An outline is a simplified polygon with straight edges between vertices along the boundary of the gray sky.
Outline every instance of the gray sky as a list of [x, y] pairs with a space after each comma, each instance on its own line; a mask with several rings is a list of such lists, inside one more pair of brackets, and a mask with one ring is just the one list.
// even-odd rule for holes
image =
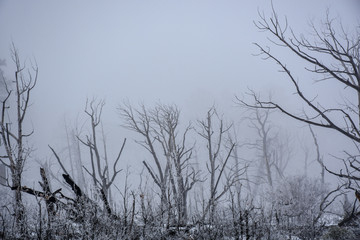
[[[272, 92], [274, 98], [283, 100], [291, 94], [287, 89], [286, 81], [276, 81], [280, 77], [275, 64], [251, 55], [258, 52], [253, 42], [266, 43], [266, 36], [255, 28], [253, 21], [258, 19], [258, 9], [268, 15], [271, 11], [270, 1], [139, 1], [31, 1], [12, 1], [0, 0], [0, 59], [7, 59], [6, 73], [11, 77], [13, 64], [10, 59], [9, 47], [13, 40], [23, 58], [29, 60], [35, 57], [39, 67], [39, 82], [33, 94], [30, 118], [35, 130], [34, 139], [39, 158], [44, 158], [50, 155], [46, 144], [61, 145], [64, 136], [63, 123], [65, 117], [74, 121], [78, 113], [82, 114], [86, 98], [95, 96], [106, 99], [105, 116], [105, 126], [108, 132], [123, 132], [119, 127], [120, 121], [115, 109], [125, 98], [134, 103], [145, 102], [148, 106], [158, 101], [165, 103], [176, 103], [182, 110], [185, 119], [193, 120], [204, 115], [209, 107], [215, 104], [232, 120], [239, 118], [239, 112], [233, 106], [234, 96], [243, 94], [249, 87], [265, 94]], [[360, 3], [355, 0], [331, 0], [281, 1], [272, 1], [280, 16], [287, 16], [290, 24], [296, 32], [305, 34], [309, 29], [308, 23], [312, 20], [316, 22], [322, 20], [328, 6], [332, 15], [340, 17], [347, 27], [359, 21]], [[296, 59], [280, 51], [282, 57], [296, 65]]]

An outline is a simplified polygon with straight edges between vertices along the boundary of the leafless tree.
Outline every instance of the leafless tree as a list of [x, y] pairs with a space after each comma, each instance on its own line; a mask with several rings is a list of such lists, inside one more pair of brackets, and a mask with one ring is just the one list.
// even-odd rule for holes
[[[210, 176], [209, 200], [204, 210], [203, 221], [208, 213], [210, 223], [213, 223], [217, 204], [221, 197], [225, 195], [231, 187], [235, 185], [240, 179], [239, 177], [245, 172], [246, 166], [239, 169], [234, 166], [230, 166], [229, 162], [232, 153], [236, 145], [236, 143], [230, 141], [226, 141], [225, 137], [232, 126], [225, 126], [223, 121], [217, 113], [215, 108], [213, 106], [207, 113], [206, 119], [198, 121], [199, 126], [198, 133], [206, 142], [208, 157], [206, 164], [206, 166]], [[229, 142], [228, 146], [225, 145]]]
[[107, 157], [107, 151], [105, 142], [103, 142], [104, 150], [104, 157], [102, 157], [100, 151], [100, 147], [98, 143], [97, 134], [97, 128], [101, 122], [101, 116], [105, 101], [97, 101], [94, 99], [86, 102], [85, 112], [90, 119], [90, 123], [91, 127], [90, 134], [85, 136], [85, 138], [78, 137], [78, 140], [83, 144], [88, 147], [90, 153], [91, 167], [91, 173], [86, 167], [85, 169], [93, 179], [94, 186], [98, 186], [100, 189], [100, 196], [103, 201], [108, 212], [111, 214], [111, 209], [108, 201], [110, 188], [114, 181], [117, 175], [121, 171], [117, 167], [117, 165], [124, 149], [126, 142], [126, 137], [121, 146], [118, 154], [113, 163], [112, 170], [113, 168], [111, 178], [109, 173], [110, 167]]
[[15, 195], [14, 209], [17, 226], [21, 234], [24, 234], [25, 230], [24, 221], [25, 217], [24, 212], [24, 206], [22, 202], [22, 197], [20, 189], [22, 182], [22, 175], [25, 163], [29, 157], [32, 150], [25, 141], [25, 139], [31, 136], [34, 131], [26, 132], [24, 128], [24, 123], [30, 104], [30, 96], [37, 82], [38, 73], [38, 69], [37, 65], [32, 65], [30, 69], [26, 67], [25, 63], [21, 62], [19, 54], [14, 44], [12, 44], [11, 53], [12, 51], [12, 58], [16, 67], [14, 79], [10, 87], [3, 74], [2, 77], [7, 95], [1, 102], [1, 109], [0, 132], [2, 143], [1, 148], [4, 148], [4, 155], [0, 157], [0, 161], [10, 170], [12, 189], [14, 189]]
[[119, 108], [120, 113], [125, 122], [124, 126], [129, 129], [139, 134], [145, 139], [137, 142], [149, 152], [156, 166], [156, 171], [152, 168], [149, 165], [146, 161], [143, 161], [144, 166], [148, 171], [155, 183], [159, 187], [161, 194], [161, 205], [160, 203], [161, 210], [161, 214], [163, 214], [166, 208], [165, 207], [167, 204], [167, 197], [166, 190], [168, 182], [169, 169], [169, 165], [165, 161], [165, 166], [163, 166], [160, 157], [157, 152], [155, 146], [155, 138], [152, 131], [152, 118], [149, 112], [143, 104], [140, 109], [135, 109], [129, 104], [124, 104], [124, 106]]
[[291, 151], [290, 142], [288, 138], [283, 140], [280, 134], [280, 130], [275, 131], [275, 126], [271, 124], [270, 119], [270, 113], [269, 109], [254, 109], [251, 116], [249, 117], [250, 123], [250, 127], [255, 130], [257, 138], [254, 143], [249, 144], [250, 147], [257, 151], [260, 159], [258, 166], [258, 177], [265, 176], [267, 182], [272, 188], [276, 179], [274, 178], [278, 177], [280, 179], [284, 177], [284, 173], [290, 159]]
[[259, 111], [257, 108], [255, 111], [255, 118], [250, 120], [252, 128], [256, 130], [259, 137], [255, 144], [251, 145], [260, 152], [261, 161], [259, 165], [259, 170], [262, 171], [264, 165], [265, 172], [261, 174], [266, 176], [268, 184], [272, 187], [273, 185], [273, 181], [272, 170], [271, 170], [273, 163], [270, 150], [271, 141], [274, 141], [270, 135], [271, 128], [268, 121], [269, 115], [269, 111]]
[[[303, 107], [303, 111], [299, 112], [287, 108], [284, 103], [280, 103], [269, 100], [268, 101], [261, 99], [253, 91], [251, 94], [255, 101], [255, 104], [250, 104], [242, 99], [239, 99], [240, 103], [248, 107], [268, 109], [275, 109], [294, 119], [314, 126], [332, 130], [337, 132], [346, 138], [354, 142], [355, 147], [359, 148], [360, 138], [360, 35], [359, 28], [355, 28], [351, 33], [346, 32], [338, 19], [331, 19], [328, 12], [325, 20], [319, 28], [312, 23], [313, 34], [311, 40], [302, 35], [297, 36], [292, 29], [289, 30], [287, 19], [282, 24], [278, 15], [273, 8], [272, 14], [268, 19], [264, 14], [260, 14], [260, 21], [255, 23], [259, 30], [263, 31], [269, 34], [269, 40], [276, 46], [284, 48], [304, 62], [305, 69], [313, 75], [316, 83], [336, 83], [343, 92], [343, 102], [337, 102], [335, 106], [331, 106], [329, 102], [321, 102], [317, 96], [312, 96], [303, 91], [302, 84], [306, 80], [298, 80], [293, 71], [287, 66], [285, 62], [271, 52], [269, 47], [265, 47], [257, 43], [254, 44], [260, 49], [260, 55], [267, 59], [274, 61], [287, 76], [290, 82], [293, 86], [297, 97], [304, 103]], [[358, 175], [360, 168], [360, 163], [357, 154], [348, 154], [348, 158], [344, 160], [346, 173], [343, 172], [329, 171], [339, 177], [345, 179], [359, 181]]]
[[[264, 15], [260, 15], [261, 19], [255, 24], [260, 30], [268, 32], [273, 37], [272, 42], [277, 45], [284, 47], [304, 61], [312, 66], [312, 68], [305, 68], [310, 72], [320, 76], [316, 82], [325, 81], [334, 81], [340, 83], [343, 89], [351, 89], [358, 99], [358, 103], [354, 104], [352, 101], [345, 98], [343, 104], [333, 108], [324, 108], [325, 104], [318, 103], [314, 98], [306, 96], [302, 91], [298, 81], [294, 75], [286, 65], [278, 58], [270, 52], [270, 48], [261, 46], [260, 44], [254, 43], [260, 50], [260, 54], [266, 59], [270, 59], [279, 65], [282, 71], [286, 73], [294, 87], [298, 97], [304, 102], [309, 111], [307, 114], [309, 118], [302, 114], [298, 114], [284, 108], [281, 105], [271, 101], [263, 101], [254, 94], [253, 95], [257, 105], [250, 105], [243, 101], [240, 101], [244, 104], [253, 107], [272, 109], [277, 109], [289, 116], [295, 119], [312, 125], [335, 130], [348, 138], [360, 143], [359, 119], [360, 117], [359, 111], [360, 107], [360, 34], [358, 29], [355, 29], [354, 33], [351, 37], [342, 27], [339, 34], [335, 29], [334, 20], [330, 19], [328, 14], [322, 30], [317, 29], [315, 25], [312, 26], [316, 40], [312, 42], [303, 36], [298, 37], [292, 30], [289, 37], [287, 20], [283, 26], [280, 22], [278, 16], [274, 10], [271, 17], [268, 20]], [[343, 120], [343, 124], [338, 122], [339, 117]]]
[[[200, 180], [199, 176], [199, 172], [194, 169], [191, 162], [193, 146], [188, 144], [188, 134], [191, 129], [190, 123], [181, 134], [179, 130], [180, 111], [176, 106], [159, 104], [152, 109], [148, 109], [143, 105], [138, 109], [133, 109], [128, 103], [119, 108], [121, 115], [125, 121], [125, 127], [141, 135], [144, 140], [136, 141], [150, 153], [157, 170], [155, 171], [147, 161], [142, 162], [155, 183], [159, 187], [161, 194], [161, 210], [162, 214], [172, 204], [171, 201], [174, 201], [176, 212], [176, 223], [182, 225], [187, 222], [187, 204], [188, 192], [193, 188], [194, 184]], [[170, 192], [166, 192], [169, 188]]]

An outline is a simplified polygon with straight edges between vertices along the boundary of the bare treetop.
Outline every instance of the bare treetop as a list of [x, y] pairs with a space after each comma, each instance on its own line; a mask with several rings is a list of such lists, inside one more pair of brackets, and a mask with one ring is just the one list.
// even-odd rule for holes
[[[259, 98], [255, 92], [250, 93], [255, 100], [255, 104], [251, 104], [243, 99], [238, 99], [241, 104], [249, 107], [256, 108], [277, 109], [294, 119], [313, 125], [326, 128], [333, 129], [347, 137], [359, 143], [360, 141], [360, 130], [359, 126], [360, 110], [360, 34], [357, 28], [353, 34], [346, 33], [339, 20], [331, 19], [328, 13], [325, 21], [322, 25], [322, 29], [316, 28], [314, 24], [312, 25], [314, 41], [302, 36], [297, 36], [292, 29], [288, 28], [288, 23], [285, 17], [285, 23], [281, 23], [277, 13], [273, 10], [272, 14], [268, 19], [264, 14], [260, 14], [260, 20], [255, 23], [258, 29], [270, 34], [269, 41], [276, 46], [284, 47], [302, 60], [306, 66], [311, 65], [305, 69], [314, 74], [316, 82], [323, 81], [331, 81], [340, 83], [343, 89], [349, 88], [353, 90], [351, 94], [357, 97], [358, 101], [356, 105], [345, 97], [344, 102], [334, 107], [325, 107], [324, 103], [318, 102], [316, 97], [311, 97], [303, 91], [299, 83], [300, 82], [285, 62], [271, 52], [270, 47], [265, 47], [255, 42], [260, 51], [259, 55], [265, 59], [270, 59], [280, 66], [281, 71], [287, 75], [295, 90], [298, 97], [302, 100], [305, 105], [305, 114], [297, 113], [290, 109], [285, 108], [282, 104], [270, 100], [266, 101]], [[339, 123], [339, 119], [342, 119], [342, 123]], [[344, 96], [351, 96], [348, 93]], [[336, 29], [334, 25], [338, 25]]]

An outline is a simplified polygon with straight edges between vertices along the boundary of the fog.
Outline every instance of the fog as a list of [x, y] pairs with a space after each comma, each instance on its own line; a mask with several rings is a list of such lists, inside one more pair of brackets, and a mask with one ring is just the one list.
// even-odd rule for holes
[[[247, 94], [251, 89], [266, 99], [270, 96], [275, 101], [296, 112], [301, 112], [303, 108], [302, 102], [294, 95], [294, 88], [284, 73], [279, 72], [279, 65], [255, 55], [260, 51], [254, 44], [272, 45], [267, 39], [268, 35], [258, 30], [253, 23], [260, 19], [259, 14], [271, 15], [271, 1], [105, 1], [101, 3], [96, 1], [12, 1], [0, 0], [0, 59], [6, 60], [6, 66], [1, 66], [7, 79], [13, 79], [14, 65], [11, 59], [10, 47], [13, 41], [22, 59], [29, 66], [36, 61], [39, 68], [38, 82], [31, 96], [31, 102], [26, 123], [27, 129], [35, 129], [29, 141], [34, 150], [27, 162], [24, 182], [31, 186], [37, 182], [39, 162], [51, 161], [54, 172], [61, 171], [47, 145], [53, 146], [66, 161], [66, 126], [83, 128], [82, 137], [89, 131], [87, 116], [84, 111], [87, 98], [104, 99], [106, 103], [102, 117], [108, 143], [109, 155], [114, 159], [124, 138], [129, 138], [119, 164], [120, 168], [125, 169], [130, 166], [134, 181], [132, 187], [137, 188], [137, 177], [143, 169], [142, 161], [149, 158], [149, 154], [135, 142], [140, 136], [122, 127], [124, 123], [119, 114], [118, 107], [126, 101], [137, 108], [141, 104], [152, 108], [156, 103], [175, 104], [181, 109], [181, 123], [183, 128], [190, 121], [195, 127], [198, 119], [204, 119], [209, 108], [215, 106], [228, 124], [234, 123], [241, 144], [248, 143], [254, 140], [254, 133], [245, 119], [249, 112], [239, 106], [237, 98], [253, 101]], [[296, 34], [311, 38], [311, 23], [320, 26], [328, 10], [332, 17], [341, 19], [345, 30], [350, 29], [360, 21], [360, 3], [355, 0], [282, 1], [274, 0], [273, 5], [280, 18], [287, 23]], [[287, 175], [302, 174], [304, 169], [302, 144], [309, 147], [312, 160], [315, 153], [307, 124], [297, 122], [275, 112], [270, 119], [275, 129], [281, 129], [281, 134], [290, 136], [293, 148], [292, 159], [287, 169]], [[314, 83], [314, 76], [306, 71], [304, 63], [284, 49], [272, 46], [272, 51], [292, 69], [308, 96], [318, 96], [319, 102], [338, 103], [344, 96], [338, 84]], [[314, 129], [319, 138], [321, 152], [329, 168], [338, 169], [341, 165], [331, 155], [341, 156], [344, 149], [351, 149], [351, 142], [335, 132], [318, 128]], [[238, 151], [241, 157], [253, 162], [254, 152], [246, 148]], [[308, 173], [317, 178], [321, 169], [313, 162]], [[116, 180], [121, 187], [125, 177], [124, 170]], [[206, 146], [195, 133], [191, 136], [193, 141]], [[337, 180], [327, 174], [326, 181], [336, 184]], [[83, 153], [83, 161], [86, 162], [87, 153]]]

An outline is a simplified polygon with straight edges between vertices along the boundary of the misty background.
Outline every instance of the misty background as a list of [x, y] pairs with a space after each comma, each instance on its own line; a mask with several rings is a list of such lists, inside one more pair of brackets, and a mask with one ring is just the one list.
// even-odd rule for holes
[[[5, 65], [1, 67], [8, 79], [13, 79], [14, 66], [10, 52], [11, 41], [15, 44], [27, 65], [36, 61], [39, 68], [39, 80], [32, 94], [27, 124], [27, 129], [35, 129], [30, 141], [35, 151], [25, 165], [24, 184], [32, 186], [37, 182], [39, 162], [49, 161], [54, 163], [53, 170], [59, 170], [47, 144], [54, 147], [66, 161], [66, 137], [65, 126], [84, 128], [81, 133], [86, 134], [88, 130], [87, 119], [84, 110], [87, 98], [105, 99], [106, 103], [103, 112], [103, 124], [107, 139], [109, 155], [115, 157], [124, 137], [129, 139], [119, 164], [122, 169], [129, 167], [134, 180], [143, 169], [142, 162], [150, 156], [133, 141], [139, 137], [122, 127], [123, 122], [116, 108], [125, 101], [136, 107], [141, 104], [151, 107], [157, 103], [176, 104], [181, 110], [181, 124], [185, 125], [190, 121], [196, 125], [196, 120], [204, 118], [210, 107], [215, 106], [229, 124], [234, 123], [240, 143], [250, 143], [257, 137], [244, 118], [248, 113], [237, 104], [236, 96], [247, 99], [246, 93], [251, 89], [265, 97], [271, 96], [274, 100], [300, 112], [303, 107], [293, 94], [293, 90], [285, 74], [279, 73], [277, 65], [254, 55], [260, 52], [253, 43], [268, 44], [266, 36], [255, 27], [253, 22], [259, 20], [258, 11], [268, 16], [271, 12], [271, 1], [108, 1], [100, 3], [93, 1], [63, 1], [59, 2], [39, 1], [0, 1], [0, 59], [5, 60]], [[345, 29], [359, 21], [360, 3], [355, 0], [327, 0], [307, 1], [273, 1], [274, 6], [281, 19], [286, 19], [295, 33], [310, 36], [310, 23], [321, 24], [328, 9], [333, 18], [340, 18]], [[271, 117], [271, 123], [284, 134], [290, 136], [292, 148], [292, 158], [287, 169], [287, 174], [302, 174], [304, 170], [302, 145], [308, 145], [314, 159], [314, 151], [307, 126], [275, 113]], [[272, 48], [274, 52], [294, 70], [299, 80], [304, 81], [304, 91], [320, 98], [331, 104], [342, 98], [338, 85], [315, 83], [313, 77], [296, 58], [284, 49]], [[340, 155], [344, 149], [351, 148], [351, 143], [337, 133], [315, 128], [327, 167], [337, 169], [342, 165], [330, 155]], [[255, 161], [254, 151], [245, 147], [239, 150], [241, 157], [249, 161]], [[308, 173], [318, 177], [319, 168], [314, 162]], [[124, 170], [115, 180], [121, 185], [125, 177]], [[334, 178], [326, 174], [326, 181], [336, 182]], [[204, 146], [194, 133], [193, 140]], [[197, 159], [201, 163], [201, 152]], [[86, 154], [82, 161], [87, 163]]]

